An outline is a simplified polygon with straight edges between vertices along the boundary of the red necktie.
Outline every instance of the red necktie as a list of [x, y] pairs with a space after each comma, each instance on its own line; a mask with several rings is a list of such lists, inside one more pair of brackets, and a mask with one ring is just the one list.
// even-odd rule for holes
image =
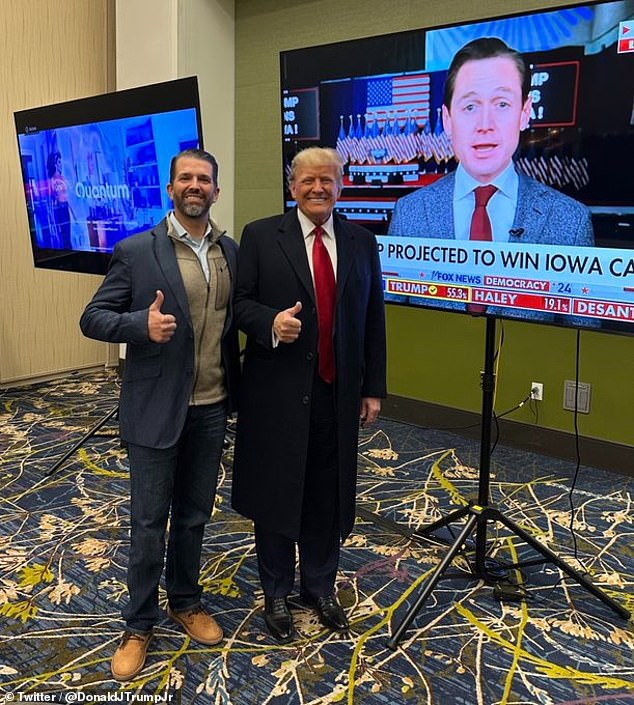
[[323, 241], [324, 230], [318, 225], [313, 231], [315, 236], [313, 247], [313, 269], [318, 316], [319, 326], [319, 373], [323, 380], [329, 383], [333, 383], [335, 376], [335, 362], [333, 340], [333, 333], [336, 290], [336, 283], [331, 259]]
[[487, 211], [487, 206], [490, 199], [496, 191], [497, 187], [490, 185], [477, 187], [474, 192], [475, 198], [475, 209], [472, 216], [470, 231], [470, 240], [487, 241], [492, 241], [492, 226]]
[[[490, 185], [476, 187], [474, 191], [475, 199], [475, 208], [472, 217], [470, 228], [470, 240], [475, 241], [492, 241], [492, 228], [490, 219], [487, 210], [487, 206], [490, 199], [496, 191], [497, 187]], [[486, 306], [481, 304], [467, 304], [467, 310], [474, 314], [486, 312]]]

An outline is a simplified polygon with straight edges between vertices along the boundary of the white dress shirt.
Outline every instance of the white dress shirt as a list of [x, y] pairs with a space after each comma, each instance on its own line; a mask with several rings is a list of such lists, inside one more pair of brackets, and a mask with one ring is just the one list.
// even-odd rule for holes
[[[298, 218], [304, 239], [308, 261], [314, 286], [313, 260], [312, 253], [315, 240], [314, 230], [316, 226], [312, 222], [308, 217], [303, 214], [301, 210], [297, 209]], [[334, 225], [332, 213], [328, 220], [321, 226], [323, 231], [322, 240], [330, 256], [336, 281], [337, 263], [337, 256], [336, 241], [334, 233]], [[277, 347], [280, 342], [273, 328], [272, 333], [272, 341], [273, 349]]]
[[[490, 183], [498, 188], [487, 204], [487, 211], [492, 227], [492, 240], [498, 242], [509, 242], [509, 232], [513, 227], [517, 205], [519, 182], [519, 178], [512, 161], [507, 168]], [[475, 207], [475, 200], [474, 191], [476, 187], [486, 185], [479, 182], [468, 174], [460, 163], [456, 171], [453, 201], [454, 231], [456, 240], [469, 240], [471, 220]]]
[[[313, 260], [312, 253], [315, 239], [314, 230], [316, 226], [309, 219], [299, 208], [297, 212], [304, 239], [309, 265], [314, 284]], [[332, 213], [328, 220], [321, 226], [323, 231], [322, 240], [330, 256], [336, 281], [337, 263], [337, 256], [336, 241], [334, 233], [334, 225]]]

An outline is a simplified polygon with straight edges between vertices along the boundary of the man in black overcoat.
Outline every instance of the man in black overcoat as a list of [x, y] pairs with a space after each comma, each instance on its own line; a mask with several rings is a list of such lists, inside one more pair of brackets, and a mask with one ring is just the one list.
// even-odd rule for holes
[[[343, 160], [334, 149], [311, 147], [297, 154], [291, 166], [288, 185], [298, 206], [289, 212], [248, 224], [242, 233], [234, 311], [238, 325], [247, 335], [234, 462], [233, 507], [254, 522], [259, 574], [265, 596], [265, 623], [276, 640], [284, 642], [293, 638], [293, 621], [286, 601], [294, 586], [296, 544], [299, 550], [300, 600], [316, 608], [323, 624], [340, 632], [348, 628], [348, 619], [334, 593], [341, 541], [351, 533], [355, 518], [356, 469], [359, 424], [375, 421], [386, 393], [386, 338], [381, 272], [376, 239], [371, 232], [332, 213], [343, 184]], [[330, 276], [332, 291], [324, 295], [323, 276]], [[327, 311], [329, 295], [333, 310]]]

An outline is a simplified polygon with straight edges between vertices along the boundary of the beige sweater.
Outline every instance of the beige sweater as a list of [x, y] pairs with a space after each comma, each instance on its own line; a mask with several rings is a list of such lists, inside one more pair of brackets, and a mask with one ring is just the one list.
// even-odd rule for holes
[[174, 242], [177, 261], [187, 294], [194, 333], [195, 355], [195, 374], [193, 391], [190, 403], [194, 405], [210, 404], [220, 402], [227, 397], [224, 371], [221, 358], [221, 340], [230, 293], [230, 277], [227, 264], [218, 242], [222, 232], [212, 223], [211, 241], [207, 255], [211, 280], [207, 283], [200, 263], [195, 253], [186, 243], [182, 242], [170, 226], [168, 221], [168, 233]]

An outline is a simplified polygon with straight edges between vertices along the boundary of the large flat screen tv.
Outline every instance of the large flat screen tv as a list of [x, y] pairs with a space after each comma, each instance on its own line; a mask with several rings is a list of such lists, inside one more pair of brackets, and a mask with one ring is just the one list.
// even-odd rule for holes
[[183, 149], [203, 146], [197, 78], [191, 77], [15, 112], [15, 120], [34, 265], [42, 268], [101, 274], [105, 273], [115, 244], [122, 238], [151, 227], [163, 217], [170, 204], [166, 190], [171, 157]]
[[[307, 145], [335, 147], [344, 160], [344, 186], [337, 210], [378, 234], [387, 302], [584, 328], [634, 333], [634, 1], [599, 2], [487, 19], [458, 25], [422, 29], [281, 52], [281, 129], [286, 177], [293, 156]], [[496, 187], [487, 206], [481, 206], [474, 226], [475, 186], [492, 183]], [[446, 85], [452, 60], [460, 60]], [[295, 205], [285, 189], [285, 209]], [[482, 228], [482, 208], [485, 208], [489, 225]]]

